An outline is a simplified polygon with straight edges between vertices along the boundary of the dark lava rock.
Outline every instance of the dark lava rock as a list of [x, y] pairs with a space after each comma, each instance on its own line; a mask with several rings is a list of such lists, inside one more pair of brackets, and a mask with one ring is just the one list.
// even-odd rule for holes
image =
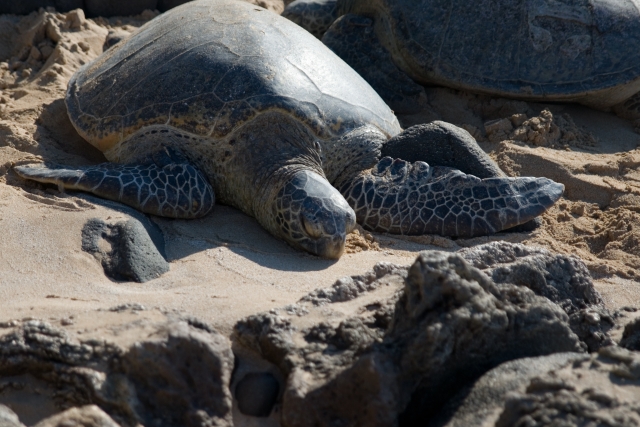
[[595, 351], [602, 347], [614, 344], [608, 332], [615, 326], [612, 314], [605, 308], [601, 296], [595, 288], [591, 277], [586, 266], [578, 257], [561, 254], [554, 254], [544, 249], [503, 242], [494, 242], [472, 248], [460, 250], [459, 254], [474, 266], [488, 275], [497, 285], [508, 284], [527, 287], [539, 295], [547, 298], [562, 307], [570, 318], [571, 328], [581, 340], [587, 344], [589, 351]]
[[228, 386], [231, 376], [234, 360], [229, 341], [223, 336], [203, 324], [192, 322], [172, 322], [159, 329], [155, 335], [142, 342], [135, 343], [122, 358], [122, 366], [126, 377], [135, 388], [138, 401], [143, 409], [141, 416], [145, 426], [178, 427], [221, 426], [232, 425], [231, 415], [232, 399]]
[[234, 339], [280, 368], [286, 380], [282, 406], [282, 423], [286, 426], [323, 426], [346, 425], [389, 426], [398, 423], [424, 425], [457, 391], [500, 363], [519, 358], [563, 352], [581, 352], [585, 346], [570, 329], [568, 316], [559, 306], [525, 287], [508, 284], [498, 285], [459, 255], [436, 251], [422, 253], [409, 269], [382, 263], [373, 270], [363, 275], [341, 280], [329, 289], [314, 292], [297, 304], [247, 318], [236, 325]]
[[116, 280], [144, 282], [158, 277], [169, 270], [169, 265], [160, 252], [144, 226], [137, 220], [133, 218], [110, 225], [97, 217], [88, 221], [82, 229], [82, 250], [92, 254], [102, 265], [106, 275]]
[[471, 386], [463, 389], [455, 397], [450, 400], [439, 415], [429, 420], [428, 427], [481, 427], [487, 425], [492, 425], [491, 421], [495, 421], [502, 412], [509, 393], [516, 392], [523, 392], [532, 380], [537, 377], [567, 366], [576, 361], [590, 360], [590, 355], [574, 353], [557, 353], [551, 355], [532, 358], [523, 358], [504, 363], [486, 373]]
[[[178, 319], [160, 323], [139, 321], [125, 326], [126, 331], [144, 338], [128, 347], [122, 348], [103, 339], [78, 340], [63, 330], [41, 321], [26, 321], [0, 337], [0, 379], [11, 377], [12, 386], [18, 389], [26, 388], [35, 380], [39, 386], [36, 390], [54, 390], [50, 397], [60, 409], [94, 404], [123, 426], [201, 427], [216, 426], [231, 426], [232, 397], [228, 387], [234, 362], [229, 340], [200, 322], [190, 319]], [[77, 414], [77, 418], [98, 411], [89, 409]]]
[[510, 394], [504, 404], [504, 409], [495, 423], [496, 427], [526, 426], [547, 427], [563, 426], [570, 427], [592, 426], [617, 427], [640, 426], [640, 355], [616, 346], [610, 346], [601, 349], [588, 360], [581, 362], [575, 362], [572, 366], [542, 374], [531, 381], [523, 392]]
[[235, 390], [235, 397], [238, 404], [238, 408], [243, 414], [258, 417], [265, 417], [269, 416], [278, 398], [280, 387], [278, 380], [270, 373], [266, 372], [262, 373], [249, 373], [242, 378], [238, 383]]
[[501, 177], [506, 176], [496, 163], [482, 150], [476, 141], [467, 131], [452, 124], [441, 121], [434, 121], [430, 123], [412, 126], [400, 134], [390, 139], [381, 149], [382, 156], [388, 156], [402, 159], [409, 162], [423, 161], [431, 165], [444, 166], [458, 169], [465, 173], [474, 175], [480, 178]]

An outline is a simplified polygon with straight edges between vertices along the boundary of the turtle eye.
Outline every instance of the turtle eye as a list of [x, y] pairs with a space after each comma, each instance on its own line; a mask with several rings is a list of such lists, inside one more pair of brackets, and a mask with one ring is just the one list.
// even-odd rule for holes
[[306, 232], [311, 238], [316, 239], [322, 236], [322, 230], [319, 224], [312, 218], [307, 217], [303, 212], [300, 218]]
[[314, 145], [316, 150], [319, 152], [323, 152], [322, 151], [321, 145], [319, 141], [315, 141]]

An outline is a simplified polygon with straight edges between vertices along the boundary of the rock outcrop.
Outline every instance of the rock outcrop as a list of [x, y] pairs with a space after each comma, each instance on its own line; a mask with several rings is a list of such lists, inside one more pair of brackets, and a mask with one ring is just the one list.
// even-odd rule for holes
[[238, 323], [235, 330], [235, 340], [279, 367], [287, 378], [282, 403], [282, 421], [284, 426], [331, 425], [338, 423], [352, 425], [390, 426], [417, 422], [435, 414], [458, 389], [504, 361], [559, 352], [581, 352], [587, 347], [571, 329], [569, 316], [560, 306], [526, 287], [507, 283], [498, 284], [459, 255], [437, 252], [422, 252], [410, 269], [382, 263], [364, 275], [342, 279], [329, 289], [319, 290], [302, 299], [298, 304], [250, 317]]

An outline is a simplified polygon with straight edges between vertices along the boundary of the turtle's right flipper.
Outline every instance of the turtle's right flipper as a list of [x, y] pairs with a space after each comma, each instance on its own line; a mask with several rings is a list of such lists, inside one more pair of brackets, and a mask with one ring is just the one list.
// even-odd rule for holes
[[369, 18], [353, 14], [349, 14], [339, 17], [326, 32], [322, 39], [323, 43], [327, 46], [365, 79], [397, 115], [408, 116], [419, 114], [427, 108], [427, 96], [423, 87], [416, 83], [395, 65], [390, 54], [382, 45], [375, 34], [373, 21]]
[[527, 222], [541, 214], [554, 204], [562, 196], [564, 186], [546, 178], [521, 177], [515, 178], [501, 177], [481, 179], [447, 167], [431, 167], [423, 162], [410, 163], [385, 157], [373, 169], [362, 172], [353, 179], [341, 183], [340, 191], [355, 212], [358, 223], [369, 230], [408, 235], [437, 234], [447, 236], [470, 237], [491, 234]]
[[19, 176], [40, 182], [56, 184], [67, 189], [86, 191], [104, 198], [124, 203], [146, 213], [170, 218], [193, 218], [202, 217], [212, 210], [215, 200], [213, 188], [202, 174], [188, 163], [172, 163], [164, 165], [151, 164], [141, 165], [124, 165], [112, 163], [103, 164], [75, 169], [61, 167], [27, 166], [17, 166], [13, 168]]

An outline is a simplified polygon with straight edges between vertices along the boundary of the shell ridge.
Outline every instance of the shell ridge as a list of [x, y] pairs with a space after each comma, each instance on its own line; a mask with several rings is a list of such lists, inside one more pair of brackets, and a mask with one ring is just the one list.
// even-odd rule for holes
[[[108, 72], [112, 72], [114, 68], [118, 67], [129, 60], [132, 57], [136, 55], [141, 51], [145, 49], [150, 45], [156, 42], [176, 29], [180, 28], [180, 26], [176, 25], [154, 38], [144, 45], [138, 47], [132, 52], [130, 54], [118, 61], [110, 67], [98, 67], [104, 69], [91, 77], [91, 80], [96, 81], [106, 73]], [[97, 65], [97, 62], [91, 62], [79, 69], [76, 73], [80, 72], [83, 68]], [[101, 93], [97, 93], [89, 102], [86, 106], [91, 106], [95, 98], [101, 97]], [[113, 87], [116, 82], [113, 78], [111, 85], [107, 91]], [[130, 37], [135, 37], [141, 31], [139, 30]], [[87, 84], [86, 80], [83, 84]]]
[[[202, 47], [206, 45], [216, 44], [220, 44], [219, 41], [209, 41], [196, 45], [182, 51], [178, 54], [163, 63], [163, 65], [155, 70], [151, 73], [149, 73], [137, 81], [137, 84], [132, 86], [130, 89], [123, 93], [121, 97], [116, 100], [106, 114], [109, 114], [119, 104], [121, 100], [129, 95], [133, 91], [138, 90], [138, 86], [143, 82], [152, 77], [158, 73], [163, 70], [174, 61], [189, 53], [194, 49]], [[173, 104], [177, 103], [183, 101], [175, 101]], [[127, 115], [132, 113], [127, 111]], [[223, 43], [222, 46], [226, 47]]]

